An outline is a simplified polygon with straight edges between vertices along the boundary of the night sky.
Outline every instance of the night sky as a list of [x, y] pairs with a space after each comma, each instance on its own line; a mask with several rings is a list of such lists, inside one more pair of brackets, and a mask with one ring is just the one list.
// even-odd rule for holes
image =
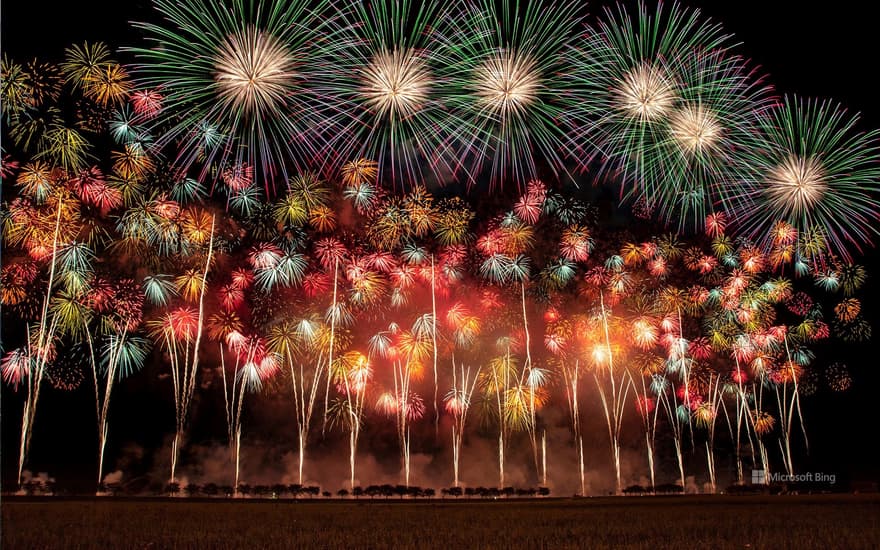
[[[795, 93], [803, 96], [836, 99], [853, 112], [862, 112], [861, 129], [880, 128], [880, 110], [877, 106], [876, 72], [879, 50], [875, 15], [869, 3], [849, 0], [826, 3], [824, 9], [813, 9], [800, 0], [739, 1], [683, 1], [682, 6], [697, 7], [741, 41], [740, 52], [764, 72], [780, 94]], [[848, 393], [814, 397], [806, 411], [806, 422], [811, 438], [812, 455], [798, 468], [803, 471], [837, 472], [843, 480], [880, 481], [880, 464], [870, 452], [880, 423], [876, 401], [880, 379], [875, 346], [864, 343], [841, 348], [839, 342], [836, 350], [825, 344], [816, 362], [845, 361], [853, 374], [854, 386]], [[64, 47], [84, 41], [105, 41], [114, 48], [135, 42], [137, 34], [126, 21], [150, 17], [149, 1], [139, 0], [104, 3], [4, 0], [2, 6], [2, 51], [20, 63], [36, 55], [53, 61], [62, 58]], [[93, 398], [88, 380], [77, 393], [68, 393], [45, 389], [41, 399], [29, 468], [38, 471], [49, 471], [52, 476], [92, 482], [95, 460]], [[138, 463], [130, 475], [144, 475], [157, 466], [134, 456], [161, 447], [163, 436], [173, 431], [174, 417], [167, 388], [154, 385], [155, 370], [149, 368], [115, 387], [106, 472], [124, 465], [120, 460]], [[2, 479], [5, 485], [15, 481], [21, 402], [5, 384], [2, 390]], [[877, 338], [880, 302], [880, 264], [876, 250], [859, 260], [869, 268], [869, 280], [861, 293]], [[217, 433], [223, 434], [222, 401], [206, 404], [217, 411]], [[590, 12], [597, 15], [608, 3], [592, 2]], [[295, 445], [294, 433], [280, 434], [290, 446]], [[127, 445], [136, 441], [142, 448]]]

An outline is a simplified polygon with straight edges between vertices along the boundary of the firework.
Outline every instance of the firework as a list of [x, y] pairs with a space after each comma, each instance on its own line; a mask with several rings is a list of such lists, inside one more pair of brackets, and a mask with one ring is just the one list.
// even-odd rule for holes
[[567, 92], [571, 86], [563, 76], [568, 70], [564, 55], [575, 41], [575, 31], [582, 16], [578, 3], [569, 1], [552, 4], [541, 2], [511, 5], [482, 1], [477, 3], [464, 3], [453, 16], [455, 20], [465, 22], [464, 28], [444, 38], [440, 54], [448, 58], [450, 72], [444, 83], [444, 95], [454, 115], [454, 127], [450, 138], [456, 158], [461, 158], [464, 173], [458, 178], [472, 183], [485, 171], [496, 186], [506, 181], [514, 181], [521, 185], [537, 176], [539, 165], [546, 165], [555, 176], [562, 176], [566, 171], [560, 150], [571, 125], [568, 115], [577, 100]]
[[856, 130], [858, 119], [832, 103], [806, 100], [788, 96], [784, 103], [760, 118], [760, 141], [754, 149], [749, 149], [748, 163], [757, 173], [755, 178], [736, 191], [737, 216], [743, 232], [753, 237], [763, 237], [777, 220], [785, 221], [801, 234], [818, 231], [827, 241], [828, 252], [850, 258], [851, 250], [861, 251], [875, 233], [878, 216], [878, 198], [870, 191], [880, 179], [878, 132], [861, 133]]
[[345, 183], [353, 188], [371, 184], [376, 175], [396, 185], [419, 183], [429, 174], [442, 184], [450, 169], [444, 163], [443, 147], [448, 138], [443, 132], [447, 116], [438, 92], [439, 73], [445, 64], [436, 46], [440, 29], [450, 21], [439, 2], [396, 2], [381, 0], [370, 4], [354, 4], [341, 12], [333, 22], [334, 28], [322, 54], [329, 69], [322, 71], [314, 86], [328, 104], [324, 118], [336, 136], [331, 142], [334, 149], [377, 160], [376, 167], [368, 170], [375, 176], [353, 180], [344, 175]]
[[623, 174], [622, 194], [640, 203], [643, 208], [668, 220], [677, 220], [680, 226], [702, 223], [705, 210], [713, 204], [712, 191], [717, 182], [732, 179], [727, 147], [742, 142], [747, 135], [755, 101], [762, 99], [762, 90], [751, 83], [741, 61], [727, 55], [728, 39], [718, 25], [702, 21], [699, 11], [682, 9], [677, 6], [665, 11], [660, 6], [655, 13], [649, 13], [646, 5], [640, 3], [637, 15], [607, 10], [595, 28], [589, 28], [580, 48], [570, 49], [575, 81], [590, 100], [577, 104], [573, 116], [589, 125], [595, 131], [575, 135], [574, 150], [585, 166], [589, 166], [597, 155], [600, 163]]
[[[866, 269], [846, 255], [869, 243], [875, 232], [876, 133], [856, 134], [855, 121], [833, 105], [792, 100], [769, 109], [765, 85], [731, 49], [719, 28], [688, 9], [607, 13], [581, 36], [575, 34], [584, 11], [573, 3], [423, 5], [383, 0], [330, 12], [328, 3], [229, 1], [219, 7], [192, 0], [179, 4], [158, 0], [161, 23], [141, 25], [153, 48], [134, 48], [139, 64], [124, 68], [101, 43], [71, 47], [61, 65], [3, 60], [2, 108], [12, 153], [2, 158], [4, 263], [0, 272], [0, 300], [7, 309], [10, 348], [0, 361], [2, 380], [18, 391], [24, 408], [18, 473], [26, 463], [42, 386], [73, 390], [92, 372], [98, 432], [98, 481], [102, 481], [113, 390], [147, 363], [157, 363], [176, 403], [170, 479], [180, 476], [193, 401], [217, 403], [209, 394], [222, 380], [230, 461], [239, 488], [244, 399], [253, 407], [281, 388], [278, 375], [289, 371], [291, 388], [280, 392], [295, 408], [299, 484], [310, 474], [307, 453], [318, 408], [327, 447], [340, 437], [325, 428], [342, 426], [349, 450], [350, 482], [354, 490], [359, 442], [394, 438], [375, 418], [394, 418], [403, 483], [411, 480], [411, 451], [424, 449], [431, 390], [434, 395], [434, 447], [447, 423], [452, 427], [453, 482], [458, 485], [464, 438], [496, 435], [499, 483], [509, 483], [512, 457], [534, 460], [534, 480], [547, 484], [547, 462], [563, 397], [567, 402], [582, 495], [586, 490], [584, 410], [600, 411], [607, 428], [617, 492], [626, 480], [620, 459], [631, 415], [640, 416], [652, 485], [674, 449], [678, 480], [685, 485], [687, 452], [705, 446], [708, 484], [715, 491], [718, 454], [730, 448], [741, 481], [745, 464], [794, 472], [800, 442], [809, 449], [801, 403], [822, 373], [832, 391], [848, 391], [858, 380], [842, 363], [824, 367], [825, 339], [855, 341], [870, 338]], [[647, 226], [619, 231], [604, 224], [585, 192], [565, 188], [570, 167], [593, 170], [619, 184], [641, 214], [671, 226], [672, 233], [647, 235]], [[517, 185], [476, 205], [434, 184]], [[485, 421], [479, 429], [465, 422], [475, 412]]]
[[148, 124], [163, 130], [158, 146], [174, 144], [177, 151], [176, 163], [185, 168], [197, 162], [244, 162], [257, 167], [267, 190], [274, 188], [276, 175], [286, 178], [290, 165], [298, 166], [318, 155], [312, 144], [318, 135], [309, 116], [315, 104], [314, 91], [304, 85], [307, 79], [304, 72], [325, 23], [321, 16], [323, 4], [312, 9], [307, 2], [274, 2], [257, 6], [238, 0], [232, 0], [223, 6], [212, 6], [193, 0], [182, 3], [159, 0], [155, 5], [167, 22], [162, 26], [152, 23], [135, 23], [155, 46], [151, 48], [130, 48], [138, 59], [134, 74], [138, 87], [162, 89], [165, 105]]

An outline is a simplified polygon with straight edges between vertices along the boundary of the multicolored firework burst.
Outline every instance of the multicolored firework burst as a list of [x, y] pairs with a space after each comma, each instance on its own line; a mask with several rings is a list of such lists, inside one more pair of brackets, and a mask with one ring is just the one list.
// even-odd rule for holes
[[[148, 365], [174, 404], [175, 422], [169, 458], [171, 482], [195, 465], [187, 463], [197, 399], [209, 410], [222, 388], [229, 456], [236, 486], [247, 460], [243, 400], [255, 411], [282, 397], [295, 407], [299, 484], [314, 474], [306, 451], [318, 436], [317, 414], [325, 446], [346, 445], [350, 486], [358, 487], [358, 455], [365, 442], [400, 450], [401, 481], [410, 483], [413, 453], [433, 453], [452, 432], [452, 482], [462, 485], [460, 460], [483, 446], [464, 443], [489, 434], [500, 486], [511, 482], [511, 461], [533, 462], [521, 475], [548, 484], [547, 452], [569, 452], [586, 493], [585, 439], [608, 436], [616, 492], [627, 480], [622, 458], [631, 424], [640, 428], [652, 486], [668, 454], [682, 488], [692, 471], [688, 453], [705, 452], [708, 488], [717, 489], [716, 465], [726, 450], [741, 482], [746, 465], [793, 471], [807, 438], [802, 403], [823, 379], [834, 393], [858, 387], [863, 372], [844, 356], [827, 362], [825, 340], [864, 341], [871, 337], [868, 269], [852, 261], [877, 233], [878, 132], [858, 133], [855, 119], [831, 103], [794, 99], [771, 105], [769, 88], [748, 67], [719, 28], [682, 7], [608, 11], [589, 27], [577, 2], [419, 2], [386, 0], [340, 6], [296, 0], [249, 1], [155, 0], [161, 21], [135, 25], [147, 35], [148, 46], [129, 48], [137, 64], [122, 66], [100, 42], [70, 47], [62, 64], [2, 60], [3, 137], [11, 144], [1, 161], [3, 264], [0, 274], [5, 349], [0, 374], [23, 409], [18, 478], [27, 464], [41, 391], [94, 391], [98, 437], [98, 482], [103, 480], [113, 390]], [[614, 181], [647, 222], [620, 229], [586, 190], [566, 186], [580, 169]], [[572, 421], [566, 438], [553, 437], [561, 407]]]
[[860, 253], [877, 233], [878, 208], [877, 183], [880, 179], [880, 131], [860, 132], [855, 128], [859, 117], [848, 114], [837, 104], [788, 96], [783, 103], [760, 117], [760, 141], [752, 148], [746, 150], [749, 169], [755, 171], [755, 177], [729, 192], [738, 203], [735, 210], [744, 233], [753, 237], [764, 236], [772, 224], [782, 219], [802, 235], [816, 234], [826, 242], [828, 250], [823, 252], [850, 258], [852, 248]]
[[267, 190], [281, 188], [292, 167], [300, 168], [320, 154], [321, 129], [316, 127], [314, 90], [305, 84], [310, 80], [305, 71], [314, 55], [326, 22], [322, 12], [326, 3], [275, 0], [257, 5], [243, 0], [233, 0], [215, 5], [196, 0], [181, 2], [157, 0], [155, 6], [166, 20], [161, 24], [145, 22], [135, 24], [152, 44], [152, 48], [134, 47], [129, 50], [138, 58], [134, 73], [139, 86], [156, 90], [162, 97], [162, 107], [147, 124], [161, 134], [157, 146], [172, 145], [177, 152], [175, 164], [185, 169], [197, 163], [203, 165], [200, 173], [204, 178], [212, 165], [222, 167], [246, 164], [256, 167]]

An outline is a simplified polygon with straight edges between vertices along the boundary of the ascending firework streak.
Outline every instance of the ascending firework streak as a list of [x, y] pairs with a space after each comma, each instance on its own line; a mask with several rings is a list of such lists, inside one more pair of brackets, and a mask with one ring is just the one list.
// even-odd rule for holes
[[416, 414], [417, 405], [414, 401], [414, 396], [410, 392], [411, 371], [409, 361], [405, 364], [400, 361], [396, 361], [393, 368], [394, 381], [396, 425], [400, 447], [402, 465], [404, 472], [404, 481], [406, 486], [410, 486], [410, 431], [409, 422]]
[[[653, 376], [652, 385], [652, 390], [657, 394], [659, 403], [662, 405], [666, 413], [669, 426], [671, 430], [675, 449], [681, 487], [685, 488], [685, 474], [683, 461], [682, 446], [683, 429], [682, 424], [689, 421], [690, 415], [686, 408], [678, 403], [677, 394], [674, 387], [665, 374], [658, 374]], [[684, 410], [686, 414], [685, 418], [682, 418], [681, 410]]]
[[[99, 451], [98, 460], [97, 482], [100, 486], [103, 479], [103, 472], [104, 458], [108, 429], [109, 404], [114, 383], [117, 377], [117, 369], [124, 354], [127, 335], [127, 327], [123, 327], [121, 334], [110, 335], [108, 344], [102, 352], [102, 358], [106, 361], [105, 372], [105, 386], [102, 398], [98, 392], [97, 372], [93, 351], [91, 355], [93, 373], [95, 377], [96, 405], [101, 402], [98, 415], [98, 433], [99, 439], [98, 447]], [[89, 346], [92, 347], [92, 340], [89, 334], [88, 339]]]
[[567, 400], [571, 417], [575, 449], [577, 453], [579, 470], [580, 488], [580, 495], [585, 495], [585, 479], [583, 445], [583, 438], [581, 432], [581, 428], [579, 404], [579, 391], [580, 363], [577, 359], [573, 368], [566, 367], [563, 363], [563, 371], [566, 381], [565, 387]]
[[[785, 335], [784, 342], [787, 359], [777, 372], [773, 385], [777, 401], [777, 407], [780, 419], [781, 436], [779, 442], [787, 473], [791, 476], [795, 476], [791, 450], [791, 430], [795, 412], [799, 417], [805, 444], [808, 449], [808, 441], [802, 415], [800, 403], [800, 395], [798, 389], [798, 379], [800, 375], [800, 367], [792, 360], [788, 342], [788, 335]], [[788, 390], [789, 383], [792, 385], [792, 392], [789, 397]]]
[[29, 326], [26, 326], [28, 341], [27, 351], [23, 358], [27, 363], [25, 371], [27, 393], [24, 405], [19, 453], [18, 476], [18, 482], [21, 486], [23, 469], [30, 444], [39, 396], [42, 382], [50, 356], [50, 352], [54, 350], [54, 341], [59, 322], [58, 315], [53, 315], [49, 318], [49, 303], [55, 283], [56, 264], [59, 248], [59, 239], [61, 227], [62, 211], [64, 202], [60, 194], [57, 199], [56, 219], [50, 258], [50, 264], [48, 284], [43, 304], [37, 335], [36, 342], [33, 342]]
[[349, 457], [350, 471], [350, 489], [355, 487], [355, 472], [357, 447], [362, 426], [367, 390], [367, 386], [372, 375], [372, 371], [368, 358], [359, 352], [350, 352], [338, 358], [332, 366], [331, 375], [343, 397], [330, 406], [335, 421], [345, 425], [349, 431], [349, 439], [350, 453]]
[[460, 376], [457, 375], [453, 357], [452, 365], [453, 379], [453, 388], [445, 395], [446, 409], [453, 417], [452, 433], [453, 453], [454, 487], [460, 487], [459, 471], [460, 456], [468, 411], [471, 404], [471, 400], [479, 375], [479, 367], [475, 373], [473, 379], [470, 378], [470, 368], [460, 364]]
[[650, 391], [649, 387], [646, 383], [646, 379], [652, 375], [650, 364], [639, 378], [641, 389], [641, 393], [633, 380], [631, 383], [636, 394], [638, 410], [645, 432], [645, 439], [647, 456], [651, 481], [651, 487], [655, 488], [655, 445], [657, 430], [657, 422], [660, 408], [657, 406], [656, 399]]
[[[328, 369], [333, 370], [333, 356], [334, 352], [336, 323], [340, 316], [337, 303], [338, 291], [339, 263], [340, 259], [339, 255], [334, 255], [334, 269], [333, 284], [332, 303], [326, 314], [325, 318], [329, 318], [330, 324], [330, 333], [328, 347]], [[326, 427], [329, 410], [329, 392], [332, 377], [328, 375], [326, 382], [324, 406], [324, 413], [322, 425], [322, 435]]]
[[435, 434], [439, 434], [438, 386], [438, 373], [437, 369], [438, 365], [437, 328], [437, 318], [436, 295], [435, 285], [436, 281], [436, 273], [434, 256], [432, 253], [431, 258], [431, 290], [432, 312], [431, 322], [432, 340], [433, 364], [434, 386], [434, 401], [433, 399], [435, 422]]
[[510, 387], [512, 377], [511, 372], [512, 367], [509, 347], [504, 356], [494, 358], [489, 366], [490, 374], [485, 376], [486, 391], [490, 396], [494, 394], [497, 409], [499, 432], [498, 440], [499, 486], [504, 488], [505, 484], [504, 456], [505, 448], [505, 438], [508, 428], [508, 414], [510, 390], [515, 388]]
[[[297, 425], [298, 447], [299, 458], [298, 465], [298, 483], [303, 484], [303, 472], [309, 433], [317, 392], [321, 378], [324, 374], [323, 349], [320, 350], [317, 357], [314, 361], [312, 369], [307, 370], [301, 361], [298, 374], [294, 365], [291, 346], [285, 345], [281, 354], [287, 362], [290, 370], [293, 391], [295, 415]], [[312, 343], [306, 343], [311, 347]]]
[[[615, 466], [616, 486], [616, 492], [620, 493], [622, 489], [620, 459], [620, 437], [622, 426], [622, 418], [631, 383], [631, 378], [625, 368], [621, 369], [619, 374], [615, 374], [614, 357], [609, 334], [608, 319], [610, 313], [605, 309], [604, 296], [600, 293], [601, 318], [603, 326], [605, 345], [594, 348], [593, 357], [596, 367], [594, 378], [598, 389], [606, 420], [612, 451], [612, 458]], [[604, 368], [607, 362], [607, 375], [610, 386], [610, 401], [604, 383], [600, 379], [598, 371]]]
[[749, 448], [752, 455], [752, 463], [754, 463], [754, 447], [750, 427], [748, 400], [745, 388], [745, 374], [740, 367], [739, 358], [735, 356], [735, 370], [733, 375], [736, 386], [736, 435], [735, 439], [737, 468], [737, 479], [738, 483], [743, 483], [742, 434], [744, 428], [749, 444]]
[[242, 413], [245, 391], [256, 393], [260, 391], [263, 379], [274, 373], [277, 368], [275, 355], [266, 353], [261, 339], [257, 337], [246, 337], [240, 333], [234, 332], [227, 335], [227, 345], [235, 355], [235, 361], [232, 380], [227, 382], [224, 350], [221, 349], [221, 368], [230, 455], [234, 468], [233, 486], [237, 496], [239, 483], [242, 418]]
[[705, 443], [707, 459], [707, 464], [712, 494], [716, 492], [716, 479], [714, 446], [715, 430], [719, 407], [724, 407], [723, 398], [723, 394], [721, 390], [721, 377], [713, 373], [710, 373], [708, 383], [708, 400], [701, 402], [695, 406], [692, 414], [697, 426], [707, 429], [707, 439]]
[[212, 216], [210, 233], [204, 269], [199, 282], [199, 306], [197, 315], [187, 308], [180, 308], [167, 314], [158, 320], [152, 322], [154, 335], [161, 338], [169, 355], [175, 402], [176, 426], [171, 452], [170, 482], [175, 482], [178, 458], [184, 441], [189, 410], [195, 389], [195, 379], [198, 372], [200, 347], [204, 316], [204, 302], [207, 286], [207, 277], [213, 255], [214, 235], [216, 216]]

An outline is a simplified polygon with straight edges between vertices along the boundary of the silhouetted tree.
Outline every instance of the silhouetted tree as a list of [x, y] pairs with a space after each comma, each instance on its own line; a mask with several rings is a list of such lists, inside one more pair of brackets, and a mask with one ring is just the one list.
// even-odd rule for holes
[[233, 496], [235, 491], [234, 487], [231, 487], [233, 486], [227, 484], [220, 487], [220, 489], [223, 495], [228, 498]]
[[349, 493], [346, 489], [343, 488], [337, 491], [337, 495], [341, 498], [345, 498], [347, 497]]
[[635, 484], [627, 487], [621, 492], [626, 495], [641, 494], [645, 494], [645, 489], [643, 486]]
[[247, 496], [251, 494], [252, 492], [252, 488], [249, 484], [243, 483], [238, 485], [237, 489], [237, 493], [243, 496]]
[[287, 491], [287, 486], [283, 484], [278, 483], [273, 485], [271, 489], [272, 493], [273, 493], [273, 497], [278, 498], [282, 498]]
[[545, 497], [550, 495], [550, 489], [546, 487], [539, 487], [538, 490], [538, 495]]
[[357, 499], [358, 498], [364, 494], [364, 490], [363, 488], [359, 486], [355, 486], [352, 491], [352, 495]]
[[213, 483], [206, 483], [202, 489], [202, 493], [208, 496], [214, 496], [218, 494], [219, 488], [217, 484]]
[[201, 486], [197, 484], [193, 483], [189, 483], [184, 487], [184, 491], [188, 497], [193, 497], [197, 495], [201, 490]]
[[176, 482], [169, 482], [165, 487], [165, 493], [174, 496], [178, 495], [180, 491], [180, 484]]

